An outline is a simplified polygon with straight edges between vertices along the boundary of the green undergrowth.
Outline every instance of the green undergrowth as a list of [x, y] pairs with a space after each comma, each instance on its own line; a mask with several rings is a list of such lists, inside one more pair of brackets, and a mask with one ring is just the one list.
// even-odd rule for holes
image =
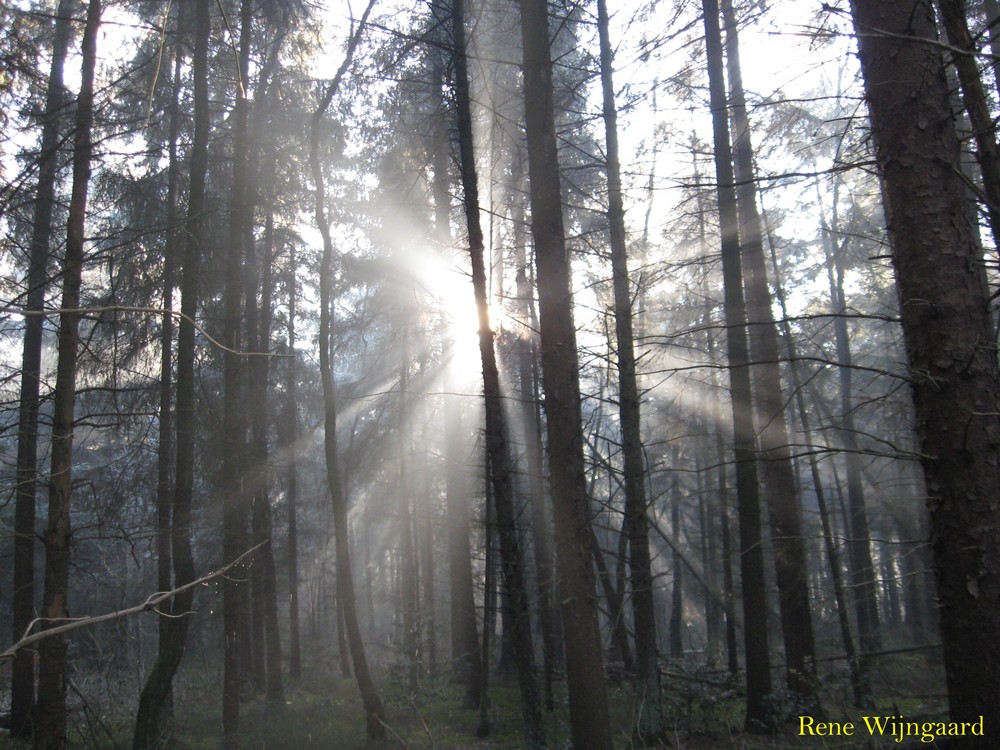
[[[388, 740], [375, 744], [366, 741], [364, 713], [355, 682], [314, 674], [287, 686], [284, 706], [270, 708], [262, 698], [249, 700], [241, 706], [240, 750], [491, 750], [523, 748], [520, 696], [513, 676], [491, 676], [488, 737], [479, 738], [480, 711], [463, 708], [464, 689], [443, 678], [425, 678], [414, 695], [400, 676], [382, 675], [380, 690], [385, 709]], [[716, 672], [684, 670], [674, 663], [663, 677], [663, 706], [672, 748], [694, 750], [789, 748], [874, 748], [885, 744], [842, 738], [797, 737], [798, 718], [786, 711], [781, 731], [769, 736], [743, 734], [744, 697], [742, 687]], [[221, 707], [218, 692], [208, 684], [188, 684], [177, 696], [175, 750], [220, 750]], [[72, 716], [71, 750], [130, 748], [132, 725], [127, 705], [109, 714], [77, 709]], [[632, 734], [637, 701], [627, 680], [607, 685], [615, 750], [635, 750]], [[913, 720], [943, 717], [943, 695], [903, 695], [877, 691], [878, 714], [902, 714]], [[543, 711], [548, 748], [554, 750], [570, 749], [566, 684], [556, 684], [554, 712]], [[847, 704], [843, 686], [827, 684], [823, 701], [827, 721], [857, 721], [861, 712]], [[3, 732], [0, 736], [0, 750], [26, 750], [27, 746], [10, 741]]]

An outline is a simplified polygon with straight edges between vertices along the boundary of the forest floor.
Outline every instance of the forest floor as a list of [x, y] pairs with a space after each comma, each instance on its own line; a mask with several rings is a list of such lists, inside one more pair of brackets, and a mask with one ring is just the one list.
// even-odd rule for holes
[[[462, 689], [442, 679], [424, 680], [416, 697], [409, 694], [402, 679], [384, 675], [381, 684], [390, 740], [375, 746], [365, 740], [363, 711], [354, 681], [313, 677], [286, 688], [286, 703], [279, 712], [268, 709], [263, 700], [249, 700], [241, 709], [241, 741], [243, 750], [510, 750], [523, 747], [519, 696], [513, 676], [493, 676], [490, 692], [489, 737], [476, 738], [480, 712], [462, 708]], [[712, 676], [668, 672], [664, 679], [664, 706], [669, 726], [671, 747], [680, 750], [763, 750], [767, 748], [904, 748], [912, 745], [894, 742], [890, 737], [878, 742], [869, 736], [841, 737], [798, 736], [799, 718], [786, 710], [787, 721], [779, 733], [763, 736], [743, 733], [743, 696]], [[219, 695], [207, 695], [204, 682], [199, 690], [182, 690], [176, 697], [176, 750], [219, 750]], [[73, 749], [123, 750], [131, 746], [129, 719], [100, 716], [91, 704], [82, 706], [71, 697], [74, 733], [70, 744]], [[895, 691], [875, 697], [884, 714], [904, 714], [908, 720], [943, 720], [943, 698], [937, 695], [921, 698], [911, 692]], [[630, 750], [636, 746], [630, 737], [635, 701], [627, 682], [608, 685], [615, 750]], [[565, 684], [558, 684], [555, 691], [555, 711], [545, 713], [548, 747], [557, 750], [570, 748]], [[858, 713], [839, 699], [842, 689], [827, 682], [823, 699], [828, 721], [855, 721], [861, 726]], [[11, 742], [4, 734], [0, 736], [0, 750], [25, 750], [27, 746]], [[933, 748], [935, 744], [916, 744], [912, 747]]]

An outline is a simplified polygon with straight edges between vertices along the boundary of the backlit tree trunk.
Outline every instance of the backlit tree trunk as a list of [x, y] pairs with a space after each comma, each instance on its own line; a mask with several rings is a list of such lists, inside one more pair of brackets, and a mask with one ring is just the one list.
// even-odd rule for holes
[[511, 641], [521, 695], [524, 742], [529, 750], [546, 747], [539, 691], [534, 672], [534, 655], [525, 576], [516, 523], [514, 475], [494, 344], [494, 334], [490, 323], [483, 233], [481, 225], [477, 174], [475, 160], [465, 34], [464, 0], [452, 0], [455, 77], [454, 81], [462, 184], [474, 292], [477, 310], [479, 351], [482, 368], [486, 429], [486, 445], [500, 547], [506, 605], [509, 615]]
[[[200, 259], [204, 235], [205, 179], [207, 170], [209, 126], [207, 62], [210, 25], [209, 0], [198, 0], [195, 11], [195, 37], [193, 67], [195, 132], [190, 155], [189, 189], [184, 250], [181, 272], [181, 313], [187, 317], [179, 326], [177, 352], [176, 429], [176, 456], [171, 528], [171, 551], [173, 559], [174, 586], [182, 585], [194, 579], [194, 566], [190, 538], [190, 524], [194, 487], [195, 378], [194, 373], [195, 333], [192, 325], [198, 306]], [[170, 617], [162, 624], [159, 654], [140, 696], [133, 742], [134, 750], [156, 747], [161, 738], [162, 720], [174, 676], [182, 658], [186, 641], [189, 617]], [[194, 593], [190, 590], [173, 598], [171, 614], [187, 613], [191, 610]]]
[[[74, 425], [81, 293], [88, 191], [91, 171], [94, 82], [97, 51], [97, 36], [102, 10], [100, 0], [90, 0], [82, 43], [81, 82], [74, 123], [73, 152], [73, 182], [69, 208], [63, 278], [55, 389], [53, 397], [52, 452], [47, 525], [44, 538], [45, 560], [43, 614], [48, 624], [58, 624], [68, 616], [71, 528], [71, 505]], [[67, 742], [67, 637], [61, 633], [42, 640], [38, 649], [39, 675], [34, 746], [36, 750], [62, 750]]]
[[[656, 743], [664, 739], [666, 730], [660, 694], [660, 676], [647, 516], [646, 479], [641, 438], [640, 400], [637, 382], [632, 319], [632, 291], [628, 268], [618, 140], [617, 112], [613, 81], [612, 49], [606, 0], [597, 0], [598, 22], [609, 201], [608, 212], [613, 281], [619, 400], [625, 492], [625, 512], [636, 653], [635, 664], [638, 711], [635, 735], [640, 745]], [[680, 571], [675, 569], [678, 592]]]
[[557, 557], [557, 582], [562, 610], [572, 743], [576, 750], [608, 750], [612, 746], [590, 547], [590, 503], [586, 493], [579, 375], [569, 255], [564, 232], [555, 128], [547, 1], [543, 0], [521, 0], [521, 27], [532, 234], [534, 241], [539, 304], [540, 346], [543, 376], [544, 404], [548, 430], [547, 441]]
[[749, 338], [754, 370], [755, 424], [759, 425], [760, 470], [770, 520], [782, 634], [785, 648], [786, 680], [802, 711], [816, 716], [820, 710], [816, 679], [815, 648], [808, 583], [808, 557], [802, 527], [800, 502], [792, 463], [785, 412], [785, 396], [782, 389], [778, 336], [771, 306], [754, 176], [754, 158], [750, 127], [742, 81], [737, 23], [731, 0], [721, 0], [726, 27], [726, 60], [729, 77], [735, 177], [745, 287], [748, 306]]
[[747, 337], [742, 263], [730, 136], [718, 2], [714, 0], [703, 0], [720, 219], [722, 256], [725, 296], [724, 304], [734, 426], [734, 456], [736, 464], [736, 485], [739, 519], [747, 683], [746, 730], [757, 731], [770, 727], [772, 720], [768, 697], [771, 692], [770, 665], [766, 617], [767, 607], [761, 534], [761, 516]]
[[333, 331], [332, 286], [334, 245], [326, 212], [325, 180], [319, 156], [319, 142], [322, 119], [348, 70], [374, 4], [372, 0], [366, 8], [348, 43], [344, 59], [312, 116], [310, 148], [310, 164], [313, 181], [315, 220], [324, 242], [320, 271], [320, 307], [319, 354], [324, 406], [324, 451], [327, 485], [333, 512], [337, 582], [337, 597], [343, 612], [343, 623], [354, 671], [366, 716], [366, 735], [371, 740], [383, 740], [387, 736], [383, 705], [371, 675], [358, 620], [349, 544], [347, 502], [342, 485], [337, 446], [337, 412], [331, 341]]
[[[42, 349], [44, 321], [42, 315], [25, 316], [22, 354], [18, 425], [13, 570], [12, 643], [23, 637], [35, 616], [35, 572], [37, 472]], [[52, 56], [47, 86], [38, 161], [38, 177], [35, 192], [25, 308], [33, 312], [41, 312], [44, 306], [52, 230], [52, 222], [59, 157], [58, 146], [65, 119], [63, 109], [68, 98], [64, 85], [64, 66], [73, 30], [73, 18], [77, 0], [60, 0], [53, 29]], [[29, 649], [23, 649], [15, 655], [11, 669], [10, 730], [13, 737], [30, 738], [32, 733], [32, 713], [35, 701], [34, 657]]]

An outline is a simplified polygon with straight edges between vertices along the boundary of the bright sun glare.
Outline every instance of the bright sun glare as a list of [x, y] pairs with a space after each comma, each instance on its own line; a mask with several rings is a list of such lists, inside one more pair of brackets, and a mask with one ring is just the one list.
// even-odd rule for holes
[[448, 374], [452, 387], [466, 389], [474, 385], [481, 377], [481, 364], [478, 346], [478, 323], [473, 286], [469, 272], [459, 265], [460, 258], [450, 261], [429, 250], [415, 255], [414, 263], [418, 265], [413, 271], [423, 293], [431, 300], [433, 308], [440, 316], [451, 351], [446, 354]]

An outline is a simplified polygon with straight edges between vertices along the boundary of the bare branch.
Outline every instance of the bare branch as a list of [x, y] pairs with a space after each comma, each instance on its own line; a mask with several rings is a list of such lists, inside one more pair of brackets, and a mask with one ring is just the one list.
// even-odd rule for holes
[[[154, 611], [161, 615], [165, 614], [157, 609], [159, 605], [177, 594], [197, 586], [202, 585], [213, 579], [223, 575], [247, 557], [263, 546], [263, 541], [221, 568], [207, 574], [189, 583], [166, 592], [158, 592], [151, 595], [142, 603], [128, 608], [98, 615], [64, 620], [59, 625], [25, 636], [0, 654], [0, 661], [13, 658], [18, 651], [32, 644], [49, 637], [148, 611]], [[30, 631], [36, 624], [47, 622], [48, 618], [37, 618], [30, 623], [26, 632]]]
[[24, 316], [40, 316], [44, 317], [60, 315], [65, 313], [83, 315], [97, 314], [111, 312], [126, 312], [161, 315], [171, 315], [188, 322], [207, 339], [210, 343], [223, 351], [240, 356], [260, 356], [284, 358], [295, 356], [288, 354], [280, 354], [268, 352], [256, 352], [237, 350], [226, 346], [213, 337], [198, 323], [188, 315], [179, 311], [160, 308], [119, 305], [84, 308], [58, 308], [43, 310], [30, 310], [25, 308], [12, 306], [0, 306], [0, 313], [14, 314]]

